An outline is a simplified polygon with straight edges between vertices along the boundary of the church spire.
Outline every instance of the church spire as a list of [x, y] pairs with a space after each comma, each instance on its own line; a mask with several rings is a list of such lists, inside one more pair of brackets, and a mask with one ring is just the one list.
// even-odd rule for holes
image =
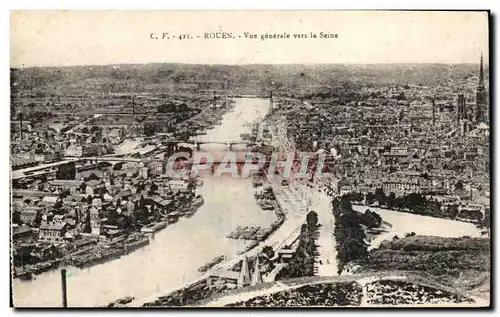
[[486, 115], [487, 110], [486, 101], [487, 103], [486, 96], [484, 80], [483, 57], [482, 53], [481, 55], [480, 62], [480, 66], [479, 81], [476, 93], [476, 101], [475, 122], [477, 123], [486, 121], [485, 115]]
[[481, 52], [480, 62], [480, 66], [479, 81], [478, 88], [480, 87], [484, 89], [484, 78], [483, 61], [483, 55]]

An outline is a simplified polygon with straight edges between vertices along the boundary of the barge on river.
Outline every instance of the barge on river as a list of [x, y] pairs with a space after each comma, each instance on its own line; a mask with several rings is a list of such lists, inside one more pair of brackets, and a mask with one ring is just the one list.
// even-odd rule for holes
[[167, 222], [163, 221], [160, 222], [152, 223], [145, 226], [141, 228], [141, 232], [146, 233], [153, 233], [165, 228], [166, 226], [167, 228]]
[[225, 258], [224, 254], [215, 258], [208, 262], [204, 265], [198, 269], [198, 271], [203, 273], [207, 271], [216, 265], [222, 262]]

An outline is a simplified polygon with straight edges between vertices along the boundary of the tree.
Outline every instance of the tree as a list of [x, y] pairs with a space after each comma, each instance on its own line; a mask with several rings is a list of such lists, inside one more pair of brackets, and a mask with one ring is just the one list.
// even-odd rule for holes
[[360, 214], [360, 221], [361, 223], [369, 228], [376, 228], [381, 226], [382, 220], [381, 216], [374, 212], [372, 212], [368, 209], [367, 209], [364, 214]]
[[446, 215], [451, 218], [455, 218], [458, 214], [459, 211], [458, 206], [459, 205], [449, 205], [446, 210]]
[[306, 218], [307, 226], [310, 228], [308, 229], [313, 229], [317, 226], [318, 222], [318, 216], [316, 212], [315, 211], [311, 211], [307, 214]]
[[464, 186], [462, 182], [460, 181], [458, 181], [455, 185], [455, 190], [460, 191], [464, 190]]
[[375, 195], [373, 193], [369, 192], [368, 194], [367, 192], [366, 199], [366, 204], [369, 205], [373, 204], [375, 201]]
[[275, 253], [272, 247], [270, 246], [264, 246], [262, 250], [262, 252], [268, 259], [272, 259], [274, 257]]
[[156, 131], [156, 126], [153, 124], [152, 124], [146, 123], [148, 124], [144, 124], [144, 134], [147, 136], [151, 136], [155, 135]]
[[76, 170], [75, 163], [73, 162], [68, 162], [70, 163], [60, 165], [56, 173], [56, 177], [57, 179], [74, 180], [76, 175]]
[[150, 190], [153, 191], [153, 192], [158, 190], [158, 186], [153, 182], [150, 187]]
[[340, 202], [340, 208], [342, 213], [351, 211], [353, 210], [352, 205], [352, 204], [349, 199], [345, 196], [342, 196]]
[[118, 162], [120, 163], [116, 163], [113, 167], [113, 170], [121, 170], [123, 166], [123, 162]]
[[388, 209], [389, 207], [389, 209], [394, 207], [394, 204], [396, 197], [394, 192], [391, 192], [387, 198], [386, 201], [386, 205]]
[[386, 196], [382, 188], [376, 188], [374, 196], [375, 196], [375, 200], [380, 204], [378, 205], [384, 205], [386, 200]]

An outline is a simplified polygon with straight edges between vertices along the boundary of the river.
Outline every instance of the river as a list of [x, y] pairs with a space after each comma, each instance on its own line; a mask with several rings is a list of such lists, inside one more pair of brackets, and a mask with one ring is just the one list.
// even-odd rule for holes
[[481, 237], [481, 229], [477, 228], [474, 224], [450, 219], [438, 218], [427, 216], [402, 212], [381, 208], [358, 205], [353, 205], [353, 209], [359, 212], [365, 212], [367, 208], [375, 212], [381, 216], [383, 220], [393, 225], [388, 231], [375, 237], [371, 242], [370, 249], [378, 247], [383, 240], [392, 240], [393, 236], [403, 237], [408, 233], [413, 232], [418, 235], [426, 235], [444, 237], [461, 237], [465, 236], [474, 237]]
[[[148, 246], [115, 260], [86, 269], [67, 267], [68, 306], [75, 307], [104, 305], [124, 296], [133, 296], [137, 298], [147, 297], [165, 289], [171, 289], [199, 276], [198, 268], [217, 256], [224, 255], [231, 257], [244, 247], [244, 243], [224, 237], [239, 225], [266, 225], [277, 219], [273, 211], [264, 211], [257, 205], [253, 196], [253, 188], [250, 179], [217, 178], [209, 176], [203, 179], [204, 184], [196, 190], [204, 197], [205, 202], [191, 218], [181, 218], [178, 222], [155, 234]], [[220, 125], [207, 132], [203, 139], [208, 140], [239, 141], [241, 133], [250, 133], [249, 123], [262, 118], [269, 110], [269, 99], [241, 98], [235, 100], [234, 108], [225, 114]], [[16, 278], [13, 282], [14, 306], [19, 307], [35, 306], [40, 307], [54, 307], [61, 306], [61, 289], [60, 272], [58, 270], [41, 274], [31, 281], [22, 281]], [[208, 145], [202, 145], [202, 150], [210, 151], [222, 145]], [[232, 150], [244, 150], [238, 145]]]

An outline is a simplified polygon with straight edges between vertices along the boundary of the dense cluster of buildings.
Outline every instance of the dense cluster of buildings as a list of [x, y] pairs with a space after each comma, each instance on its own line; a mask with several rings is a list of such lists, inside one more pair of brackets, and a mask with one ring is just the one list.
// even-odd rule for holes
[[[481, 210], [483, 214], [490, 208], [490, 142], [488, 98], [486, 92], [482, 56], [478, 77], [472, 76], [437, 84], [436, 86], [410, 85], [399, 85], [361, 88], [358, 92], [346, 92], [349, 98], [335, 97], [299, 101], [291, 99], [281, 99], [278, 109], [273, 109], [270, 119], [274, 124], [275, 134], [284, 135], [281, 139], [287, 139], [288, 147], [299, 151], [328, 154], [326, 171], [333, 176], [332, 187], [337, 194], [356, 193], [369, 194], [381, 188], [386, 195], [404, 196], [415, 192], [432, 200], [442, 202], [442, 209], [454, 204], [462, 209], [472, 208]], [[468, 93], [474, 85], [476, 94]]]
[[[72, 117], [59, 116], [34, 124], [21, 120], [12, 122], [11, 162], [13, 171], [12, 196], [13, 253], [17, 276], [28, 276], [32, 273], [38, 274], [41, 268], [51, 268], [62, 260], [74, 265], [98, 263], [98, 259], [107, 259], [131, 250], [140, 238], [137, 234], [153, 232], [176, 220], [180, 217], [192, 215], [203, 202], [203, 198], [195, 195], [197, 181], [186, 173], [172, 178], [165, 174], [166, 161], [173, 148], [161, 144], [165, 137], [175, 138], [174, 133], [166, 134], [159, 126], [168, 129], [200, 113], [182, 102], [174, 100], [159, 114], [163, 119], [155, 122], [151, 132], [153, 137], [148, 138], [146, 130], [151, 128], [149, 120], [142, 114], [123, 115], [107, 114], [84, 114], [78, 122]], [[200, 123], [215, 124], [225, 110], [214, 106], [201, 113]], [[181, 111], [170, 111], [172, 107]]]

